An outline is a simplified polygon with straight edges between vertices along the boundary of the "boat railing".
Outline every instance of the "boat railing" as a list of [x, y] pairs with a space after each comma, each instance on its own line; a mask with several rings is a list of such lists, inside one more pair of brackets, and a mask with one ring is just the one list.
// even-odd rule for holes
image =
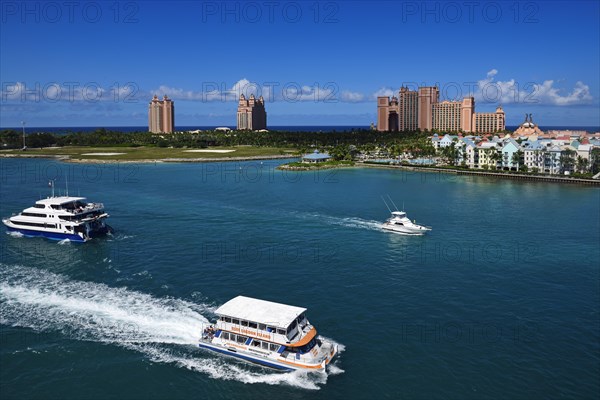
[[83, 207], [79, 207], [71, 209], [64, 208], [62, 209], [74, 215], [77, 214], [84, 213], [97, 210], [104, 209], [104, 204], [102, 203], [88, 203], [87, 205]]

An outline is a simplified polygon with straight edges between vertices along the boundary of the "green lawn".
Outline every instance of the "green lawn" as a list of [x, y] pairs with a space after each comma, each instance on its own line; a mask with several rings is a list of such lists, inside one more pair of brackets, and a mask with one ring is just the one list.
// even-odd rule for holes
[[[240, 146], [236, 147], [212, 147], [204, 149], [165, 148], [155, 147], [69, 147], [36, 149], [30, 148], [25, 151], [17, 150], [4, 150], [0, 151], [0, 155], [4, 154], [50, 156], [57, 155], [68, 155], [71, 159], [116, 160], [154, 160], [170, 158], [182, 158], [189, 159], [208, 158], [251, 157], [264, 156], [287, 155], [293, 154], [298, 150], [287, 148], [255, 147], [248, 146]], [[228, 152], [194, 152], [197, 150], [235, 150]], [[89, 153], [125, 153], [117, 155], [85, 155]]]

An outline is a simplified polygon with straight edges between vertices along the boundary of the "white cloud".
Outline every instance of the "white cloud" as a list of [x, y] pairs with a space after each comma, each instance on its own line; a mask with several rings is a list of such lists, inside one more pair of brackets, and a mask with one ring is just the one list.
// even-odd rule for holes
[[365, 95], [361, 93], [349, 91], [342, 91], [341, 94], [341, 100], [345, 102], [349, 102], [353, 103], [357, 102], [361, 102], [365, 100]]
[[394, 95], [395, 93], [393, 89], [389, 88], [383, 88], [383, 87], [371, 94], [371, 100], [376, 100], [377, 97], [386, 96], [386, 97], [390, 97]]
[[514, 78], [507, 81], [496, 81], [495, 77], [498, 73], [497, 69], [492, 69], [487, 74], [485, 78], [477, 82], [478, 91], [473, 95], [477, 101], [486, 102], [507, 104], [516, 103], [525, 103], [546, 105], [563, 106], [586, 104], [592, 102], [593, 98], [590, 92], [589, 86], [580, 81], [577, 82], [571, 92], [563, 95], [563, 89], [554, 87], [555, 80], [546, 80], [541, 84], [534, 82], [516, 82]]

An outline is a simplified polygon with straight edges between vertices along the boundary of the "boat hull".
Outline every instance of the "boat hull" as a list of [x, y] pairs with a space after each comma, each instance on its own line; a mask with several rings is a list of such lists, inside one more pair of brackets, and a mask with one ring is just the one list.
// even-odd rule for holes
[[387, 224], [382, 224], [381, 228], [391, 232], [400, 234], [409, 235], [423, 235], [427, 232], [431, 230], [429, 229], [421, 229], [399, 228], [399, 227]]
[[204, 343], [200, 343], [199, 347], [207, 349], [226, 355], [234, 357], [257, 364], [271, 368], [283, 371], [292, 371], [296, 369], [302, 369], [300, 368], [292, 368], [288, 366], [281, 364], [273, 360], [269, 359], [255, 357], [247, 353], [243, 353], [243, 354], [236, 350], [231, 350], [222, 347]]
[[326, 366], [331, 362], [337, 353], [337, 346], [333, 347], [330, 354], [319, 364], [303, 364], [287, 361], [280, 361], [276, 359], [264, 356], [258, 356], [242, 349], [229, 347], [226, 345], [215, 344], [204, 341], [199, 343], [199, 347], [214, 351], [226, 355], [234, 357], [257, 364], [267, 367], [283, 371], [290, 371], [299, 370], [321, 372], [325, 371]]
[[[83, 243], [87, 241], [87, 240], [78, 235], [74, 234], [55, 232], [35, 230], [29, 229], [17, 228], [9, 226], [5, 224], [8, 232], [16, 232], [21, 234], [26, 237], [42, 237], [47, 239], [59, 241], [67, 239], [73, 242]], [[104, 235], [111, 231], [111, 227], [106, 226], [101, 229], [96, 231], [90, 232], [90, 237], [96, 237]]]

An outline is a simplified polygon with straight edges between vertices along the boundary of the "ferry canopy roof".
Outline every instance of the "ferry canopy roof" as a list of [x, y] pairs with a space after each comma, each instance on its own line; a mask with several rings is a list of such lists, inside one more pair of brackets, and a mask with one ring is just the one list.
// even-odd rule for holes
[[61, 196], [57, 197], [51, 197], [44, 199], [36, 201], [36, 204], [47, 204], [58, 205], [72, 202], [77, 201], [84, 201], [87, 199], [84, 197], [74, 197], [64, 196]]
[[235, 318], [282, 328], [286, 328], [299, 316], [307, 310], [301, 307], [291, 306], [273, 302], [241, 296], [238, 296], [224, 304], [215, 311], [215, 314]]

